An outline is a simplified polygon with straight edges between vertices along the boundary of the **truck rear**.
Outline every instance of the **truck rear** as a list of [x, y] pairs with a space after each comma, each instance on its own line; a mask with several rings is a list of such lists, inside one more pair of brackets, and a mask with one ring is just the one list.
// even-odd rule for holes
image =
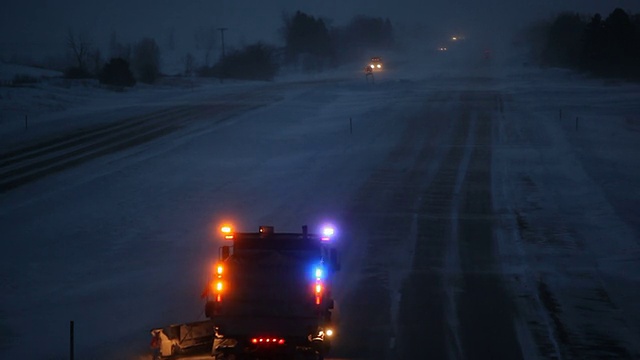
[[232, 244], [220, 248], [218, 261], [212, 270], [212, 279], [206, 292], [208, 299], [204, 313], [215, 325], [215, 337], [212, 352], [217, 358], [291, 359], [296, 358], [322, 359], [330, 347], [330, 340], [335, 331], [331, 317], [334, 304], [331, 296], [332, 276], [339, 268], [336, 251], [331, 244], [332, 229], [325, 229], [321, 235], [309, 234], [304, 226], [301, 233], [275, 233], [273, 227], [261, 226], [257, 233], [235, 233], [230, 229], [225, 229], [225, 236]]

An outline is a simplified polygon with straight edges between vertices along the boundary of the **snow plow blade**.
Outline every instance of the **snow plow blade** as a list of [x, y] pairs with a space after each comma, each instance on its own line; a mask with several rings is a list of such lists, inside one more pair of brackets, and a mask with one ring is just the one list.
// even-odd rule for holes
[[151, 330], [152, 339], [151, 346], [154, 350], [154, 359], [176, 359], [201, 355], [211, 355], [213, 343], [215, 335], [215, 327], [213, 321], [208, 320], [191, 323], [172, 325], [163, 328], [159, 328]]

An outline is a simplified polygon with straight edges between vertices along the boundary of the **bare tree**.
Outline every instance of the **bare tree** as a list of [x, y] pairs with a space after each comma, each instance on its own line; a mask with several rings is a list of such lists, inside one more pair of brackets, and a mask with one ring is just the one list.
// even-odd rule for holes
[[69, 30], [67, 36], [67, 46], [72, 52], [77, 64], [78, 69], [82, 70], [86, 70], [86, 62], [91, 48], [91, 44], [82, 34], [78, 35], [74, 34], [72, 30]]

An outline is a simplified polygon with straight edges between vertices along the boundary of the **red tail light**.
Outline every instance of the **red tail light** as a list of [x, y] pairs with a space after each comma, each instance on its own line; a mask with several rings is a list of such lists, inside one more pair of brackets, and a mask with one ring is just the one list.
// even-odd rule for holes
[[316, 305], [320, 305], [321, 303], [324, 288], [323, 284], [321, 280], [317, 279], [315, 285], [314, 290], [316, 302]]
[[251, 343], [256, 344], [264, 344], [264, 346], [271, 345], [271, 344], [284, 345], [286, 341], [285, 340], [284, 338], [263, 337], [259, 337], [257, 338], [253, 338], [251, 339]]

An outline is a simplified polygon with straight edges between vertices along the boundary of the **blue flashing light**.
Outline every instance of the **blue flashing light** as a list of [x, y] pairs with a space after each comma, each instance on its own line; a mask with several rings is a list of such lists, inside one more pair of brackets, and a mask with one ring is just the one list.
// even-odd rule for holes
[[321, 279], [323, 275], [323, 273], [322, 268], [318, 267], [315, 270], [315, 275], [316, 279]]

